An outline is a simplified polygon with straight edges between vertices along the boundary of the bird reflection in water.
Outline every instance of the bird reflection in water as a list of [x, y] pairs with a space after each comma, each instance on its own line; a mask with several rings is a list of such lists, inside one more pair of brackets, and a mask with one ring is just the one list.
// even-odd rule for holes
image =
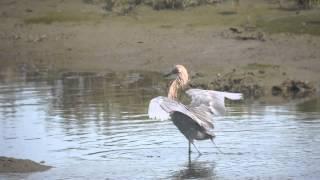
[[181, 169], [173, 173], [170, 179], [199, 179], [197, 178], [204, 179], [214, 179], [215, 175], [215, 164], [214, 162], [204, 161], [199, 161], [198, 159], [200, 156], [192, 160], [191, 159], [189, 155], [188, 162], [183, 165]]

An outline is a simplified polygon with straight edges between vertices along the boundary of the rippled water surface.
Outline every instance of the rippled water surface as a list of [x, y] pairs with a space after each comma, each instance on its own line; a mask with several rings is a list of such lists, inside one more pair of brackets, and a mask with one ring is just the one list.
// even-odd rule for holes
[[170, 121], [157, 121], [148, 119], [146, 112], [149, 100], [153, 97], [160, 95], [165, 95], [167, 80], [162, 78], [159, 74], [134, 72], [94, 74], [95, 73], [37, 72], [29, 73], [7, 69], [3, 69], [0, 74], [0, 155], [33, 160], [38, 162], [42, 161], [55, 167], [45, 172], [25, 174], [0, 174], [0, 179], [158, 179], [215, 179], [270, 178], [275, 179], [300, 178], [315, 179], [320, 178], [320, 110], [319, 99], [299, 105], [273, 106], [246, 103], [228, 104], [229, 114], [224, 117], [217, 117], [215, 122], [217, 138], [215, 142], [224, 153], [219, 153], [213, 144], [209, 141], [196, 142], [197, 147], [204, 153], [199, 158], [195, 152], [188, 160], [187, 147], [187, 141]]

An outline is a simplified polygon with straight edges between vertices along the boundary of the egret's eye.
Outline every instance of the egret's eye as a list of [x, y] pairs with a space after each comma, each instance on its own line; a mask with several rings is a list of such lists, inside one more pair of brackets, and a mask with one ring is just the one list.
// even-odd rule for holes
[[178, 74], [179, 72], [180, 71], [176, 68], [172, 70], [172, 74]]

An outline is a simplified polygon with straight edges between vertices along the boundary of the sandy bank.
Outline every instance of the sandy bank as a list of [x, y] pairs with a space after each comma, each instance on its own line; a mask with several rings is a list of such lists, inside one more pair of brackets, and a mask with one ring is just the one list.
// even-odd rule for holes
[[38, 163], [35, 162], [30, 160], [24, 159], [18, 159], [0, 156], [0, 173], [23, 173], [40, 171], [44, 171], [49, 169], [52, 167]]

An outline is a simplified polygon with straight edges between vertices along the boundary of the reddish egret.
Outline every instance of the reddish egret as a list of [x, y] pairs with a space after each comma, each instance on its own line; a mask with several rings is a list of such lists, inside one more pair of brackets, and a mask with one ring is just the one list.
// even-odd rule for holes
[[[168, 97], [159, 96], [154, 98], [150, 101], [148, 112], [150, 118], [164, 120], [171, 119], [180, 132], [186, 137], [189, 143], [189, 156], [191, 152], [191, 143], [200, 155], [201, 154], [195, 145], [193, 140], [203, 140], [210, 139], [214, 144], [213, 140], [215, 136], [213, 132], [214, 126], [212, 122], [213, 120], [213, 115], [223, 115], [226, 111], [224, 103], [224, 99], [227, 98], [233, 100], [238, 100], [242, 98], [242, 93], [235, 93], [196, 89], [190, 89], [186, 90], [189, 79], [188, 73], [185, 67], [181, 65], [176, 65], [174, 69], [168, 74], [176, 74], [176, 79], [171, 84], [169, 88]], [[182, 104], [178, 99], [178, 92], [185, 91], [185, 93], [191, 97], [191, 103], [187, 105]]]

